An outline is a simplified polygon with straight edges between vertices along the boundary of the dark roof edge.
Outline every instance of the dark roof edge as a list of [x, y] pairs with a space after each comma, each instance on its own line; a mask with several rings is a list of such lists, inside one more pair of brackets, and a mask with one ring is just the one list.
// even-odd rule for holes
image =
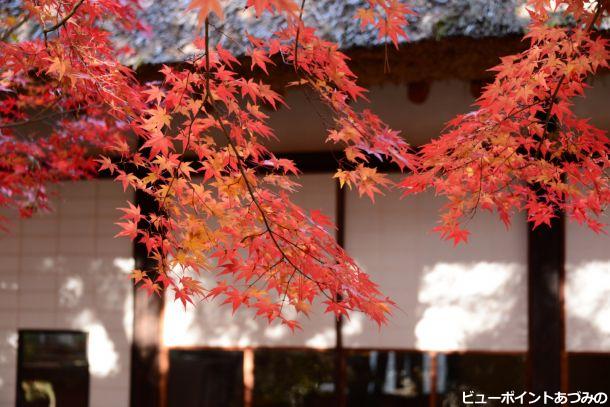
[[[379, 85], [386, 83], [404, 83], [456, 79], [468, 81], [485, 81], [493, 76], [489, 69], [497, 65], [501, 57], [523, 51], [528, 45], [521, 35], [513, 34], [500, 37], [484, 37], [454, 36], [437, 39], [427, 39], [402, 44], [397, 50], [393, 46], [355, 47], [344, 51], [350, 58], [349, 66], [359, 78], [359, 83], [366, 86]], [[293, 67], [284, 67], [281, 61], [277, 61], [270, 77], [261, 77], [275, 88], [280, 90], [287, 82], [295, 80]], [[142, 81], [160, 80], [159, 70], [161, 64], [143, 64], [135, 70]], [[610, 31], [603, 31], [602, 36], [610, 38]], [[248, 68], [241, 73], [247, 76], [252, 75]], [[180, 66], [181, 61], [169, 65]], [[386, 70], [386, 59], [391, 70]], [[249, 67], [245, 62], [242, 66]]]

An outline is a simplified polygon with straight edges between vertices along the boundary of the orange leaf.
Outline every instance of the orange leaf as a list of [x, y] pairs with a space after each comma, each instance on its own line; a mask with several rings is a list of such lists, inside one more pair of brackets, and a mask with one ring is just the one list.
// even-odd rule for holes
[[191, 0], [187, 10], [199, 9], [198, 14], [198, 21], [199, 27], [201, 27], [210, 13], [213, 12], [217, 15], [218, 18], [223, 19], [224, 17], [222, 7], [219, 0]]

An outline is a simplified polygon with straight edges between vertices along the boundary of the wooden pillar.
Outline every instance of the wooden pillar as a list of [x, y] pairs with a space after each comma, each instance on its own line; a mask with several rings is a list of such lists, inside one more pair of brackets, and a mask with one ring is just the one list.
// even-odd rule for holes
[[244, 407], [251, 407], [253, 402], [254, 380], [254, 349], [250, 348], [244, 349], [243, 358], [243, 373], [244, 395]]
[[435, 352], [430, 352], [429, 355], [431, 361], [430, 366], [430, 390], [429, 407], [436, 407], [438, 404], [437, 388], [438, 378], [438, 354]]
[[[133, 331], [133, 336], [131, 354], [131, 382], [130, 407], [163, 407], [162, 399], [164, 395], [162, 391], [162, 377], [160, 369], [161, 331], [161, 319], [163, 307], [163, 299], [157, 295], [149, 296], [145, 290], [134, 288]], [[145, 245], [136, 242], [133, 249], [136, 269], [151, 271], [154, 265], [148, 258]], [[153, 199], [140, 191], [136, 191], [135, 204], [140, 206], [142, 215], [156, 211], [157, 206]], [[149, 273], [150, 278], [155, 278], [153, 274]]]
[[[347, 407], [347, 382], [346, 361], [342, 331], [344, 321], [343, 316], [339, 316], [336, 320], [335, 326], [336, 334], [335, 359], [335, 385], [336, 407]], [[337, 228], [336, 237], [338, 244], [343, 248], [345, 241], [345, 190], [342, 188], [337, 180], [336, 187], [336, 224]]]
[[541, 394], [545, 391], [552, 393], [564, 390], [566, 374], [564, 295], [565, 230], [564, 217], [562, 215], [552, 220], [551, 227], [542, 225], [532, 231], [530, 223], [528, 237], [528, 327], [527, 382], [528, 390], [537, 394]]

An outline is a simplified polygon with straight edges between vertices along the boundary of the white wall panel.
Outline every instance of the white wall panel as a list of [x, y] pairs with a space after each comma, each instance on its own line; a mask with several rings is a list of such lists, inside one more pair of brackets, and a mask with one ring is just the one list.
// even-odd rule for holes
[[59, 188], [59, 195], [54, 201], [55, 212], [21, 220], [11, 213], [10, 233], [0, 236], [0, 346], [0, 407], [14, 406], [18, 329], [77, 329], [89, 332], [88, 355], [91, 376], [90, 395], [90, 407], [108, 406], [127, 407], [129, 398], [130, 346], [132, 319], [132, 285], [127, 276], [133, 267], [132, 246], [128, 239], [113, 239], [119, 229], [114, 224], [120, 213], [114, 209], [125, 204], [132, 195], [123, 193], [120, 185], [110, 180], [63, 183]]
[[[610, 237], [606, 234], [596, 234], [585, 227], [571, 222], [567, 224], [566, 249], [566, 281], [565, 294], [566, 316], [566, 346], [569, 351], [579, 351], [606, 352], [610, 351]], [[606, 215], [602, 222], [610, 223], [610, 216]]]
[[525, 220], [517, 216], [508, 232], [497, 217], [480, 211], [467, 225], [472, 234], [468, 243], [454, 247], [452, 242], [443, 241], [432, 229], [438, 220], [438, 212], [441, 202], [430, 193], [400, 200], [398, 193], [390, 193], [373, 204], [366, 198], [359, 198], [355, 192], [350, 192], [346, 204], [346, 249], [397, 304], [389, 323], [380, 329], [357, 313], [345, 326], [345, 344], [351, 347], [404, 348], [428, 350], [525, 350], [527, 345], [527, 288], [526, 284], [527, 238]]
[[[300, 318], [304, 330], [292, 333], [276, 321], [270, 325], [264, 320], [254, 318], [254, 312], [242, 308], [233, 316], [230, 305], [221, 305], [219, 301], [207, 301], [200, 303], [195, 307], [189, 305], [185, 311], [181, 303], [174, 301], [172, 295], [168, 292], [164, 315], [164, 345], [169, 346], [204, 346], [221, 347], [276, 346], [303, 346], [319, 348], [329, 348], [335, 345], [334, 317], [323, 313], [323, 308], [313, 305], [310, 318]], [[302, 186], [293, 199], [296, 203], [309, 210], [319, 209], [334, 220], [335, 204], [335, 184], [330, 174], [309, 174], [299, 177], [298, 181]]]

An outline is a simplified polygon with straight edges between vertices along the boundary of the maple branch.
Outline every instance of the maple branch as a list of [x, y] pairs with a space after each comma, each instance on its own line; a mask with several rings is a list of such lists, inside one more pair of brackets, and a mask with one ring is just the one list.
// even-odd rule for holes
[[194, 187], [192, 183], [190, 183], [188, 184], [193, 192], [194, 197], [195, 196], [197, 196], [198, 199], [203, 205], [213, 216], [218, 217], [218, 215], [213, 208], [210, 207], [208, 203], [204, 201], [204, 199], [200, 196], [198, 192], [196, 192]]
[[253, 202], [261, 215], [264, 224], [266, 229], [269, 233], [271, 239], [283, 258], [296, 270], [298, 270], [303, 273], [288, 257], [277, 241], [275, 237], [266, 214], [260, 203], [256, 197], [249, 181], [243, 164], [243, 160], [225, 127], [215, 108], [209, 85], [210, 62], [209, 55], [209, 22], [206, 17], [205, 28], [205, 48], [206, 56], [205, 60], [206, 66], [206, 100], [210, 99], [211, 104], [210, 109], [210, 113], [218, 123], [231, 149], [236, 156], [238, 169], [242, 176], [248, 192]]
[[281, 314], [288, 294], [288, 289], [297, 270], [295, 268], [286, 282], [284, 290], [284, 292], [279, 310], [280, 315]]
[[[603, 8], [602, 6], [604, 2], [608, 3], [608, 0], [598, 0], [597, 3], [595, 14], [593, 15], [591, 20], [587, 26], [585, 32], [590, 32], [593, 28], [598, 19], [601, 15]], [[608, 7], [608, 5], [605, 6]]]
[[[309, 280], [314, 282], [328, 299], [332, 300], [332, 296], [328, 295], [324, 290], [319, 283], [304, 273], [301, 269], [288, 255], [282, 247], [276, 238], [276, 234], [273, 229], [266, 213], [256, 196], [251, 184], [248, 180], [244, 164], [244, 160], [227, 131], [214, 105], [214, 99], [211, 93], [210, 77], [209, 36], [209, 22], [206, 18], [205, 25], [205, 63], [206, 67], [205, 82], [205, 95], [201, 104], [190, 122], [187, 139], [185, 145], [185, 150], [189, 147], [194, 121], [206, 104], [210, 104], [209, 114], [217, 121], [231, 149], [237, 160], [237, 166], [252, 201], [261, 215], [266, 230], [259, 234], [247, 236], [242, 239], [242, 242], [250, 238], [254, 238], [263, 234], [268, 234], [275, 247], [278, 249], [281, 257], [277, 264], [285, 261], [294, 269], [293, 276], [296, 271]], [[171, 180], [165, 195], [161, 203], [161, 207], [163, 208], [168, 197], [176, 177], [175, 174]], [[280, 235], [277, 235], [292, 244], [289, 240]], [[182, 162], [184, 154], [178, 160]], [[302, 250], [298, 245], [294, 246]], [[321, 260], [316, 259], [321, 263]]]
[[[300, 246], [284, 236], [272, 230], [270, 231], [264, 230], [264, 231], [246, 236], [241, 240], [242, 244], [246, 240], [250, 238], [254, 238], [258, 237], [267, 233], [271, 233], [303, 253], [305, 255], [311, 258], [319, 263], [319, 264], [324, 265], [324, 261], [318, 257], [314, 255], [307, 250], [301, 247]], [[275, 225], [290, 232], [296, 233], [298, 231], [291, 229], [287, 228], [279, 223], [276, 222]], [[328, 253], [330, 254], [327, 249], [322, 248]]]
[[[329, 124], [327, 116], [326, 118], [319, 109], [317, 104], [313, 101], [310, 95], [306, 92], [307, 88], [299, 86], [298, 88], [307, 100], [314, 111], [326, 128], [330, 128], [333, 127]], [[208, 23], [215, 31], [226, 38], [237, 47], [241, 49], [243, 53], [248, 52], [244, 45], [223, 30], [211, 23]], [[298, 26], [295, 41], [295, 56], [293, 64], [296, 67], [298, 59], [298, 48], [297, 46], [299, 41], [301, 25]], [[302, 22], [302, 16], [305, 3], [305, 0], [303, 0], [300, 7], [299, 21], [300, 19]], [[301, 79], [301, 76], [297, 74], [297, 79]], [[334, 157], [334, 152], [332, 149], [331, 152]], [[283, 56], [282, 54], [282, 59], [286, 62]]]
[[241, 243], [243, 243], [247, 240], [249, 239], [253, 239], [257, 237], [259, 237], [269, 232], [267, 230], [263, 230], [263, 231], [245, 236], [241, 239]]
[[5, 31], [0, 38], [0, 41], [5, 41], [20, 27], [27, 21], [29, 17], [29, 13], [25, 13], [22, 17], [17, 23]]
[[470, 219], [474, 218], [477, 212], [477, 210], [479, 206], [480, 201], [482, 192], [483, 174], [483, 158], [482, 156], [480, 160], [479, 171], [479, 183], [477, 195], [477, 199], [474, 206], [472, 210], [472, 215], [471, 213]]
[[209, 20], [210, 19], [206, 18], [205, 23], [205, 58], [206, 70], [205, 81], [206, 93], [204, 101], [204, 105], [208, 100], [211, 100], [210, 79], [210, 69], [209, 46]]
[[283, 236], [274, 232], [270, 232], [272, 233], [280, 238], [303, 253], [309, 257], [310, 257], [318, 262], [323, 265], [324, 263], [323, 261], [307, 251], [307, 250], [299, 246], [295, 243]]
[[11, 128], [23, 126], [33, 123], [44, 121], [48, 119], [73, 113], [77, 113], [83, 111], [87, 109], [96, 106], [84, 106], [86, 107], [81, 107], [59, 112], [54, 112], [47, 115], [41, 116], [34, 118], [17, 122], [8, 123], [0, 124], [0, 128]]
[[298, 25], [297, 30], [295, 35], [294, 58], [294, 63], [293, 63], [295, 71], [298, 71], [298, 59], [299, 39], [301, 31], [301, 26], [303, 22], [302, 18], [303, 16], [304, 9], [305, 3], [306, 0], [302, 0], [301, 2], [299, 16], [298, 21]]
[[[206, 17], [205, 24], [205, 49], [206, 73], [205, 77], [206, 81], [206, 95], [198, 109], [194, 115], [189, 125], [187, 139], [183, 149], [183, 153], [178, 160], [181, 165], [184, 161], [184, 157], [189, 147], [192, 133], [192, 128], [197, 117], [201, 113], [211, 94], [209, 83], [209, 19]], [[176, 177], [174, 175], [171, 180], [165, 195], [161, 204], [161, 207], [163, 207], [172, 187]], [[181, 95], [179, 102], [174, 109], [174, 112], [181, 103], [187, 88], [191, 72], [189, 71], [186, 81], [185, 87]], [[201, 56], [195, 59], [198, 60]]]
[[[550, 122], [551, 118], [552, 110], [556, 102], [557, 97], [560, 90], [567, 77], [565, 72], [560, 78], [550, 98], [549, 105], [548, 109], [546, 111], [543, 128], [544, 128], [543, 134], [538, 145], [539, 154], [542, 147], [542, 144], [548, 135], [548, 129]], [[593, 28], [596, 21], [600, 16], [602, 11], [602, 1], [597, 2], [596, 10], [591, 20], [587, 26], [585, 32], [590, 32]]]
[[548, 110], [547, 108], [545, 116], [543, 123], [544, 130], [539, 145], [538, 149], [540, 150], [543, 142], [548, 135], [548, 128], [550, 123], [552, 110], [556, 101], [557, 96], [561, 88], [561, 87], [567, 76], [568, 75], [564, 74], [560, 78], [557, 84], [555, 89], [550, 98]]
[[[260, 274], [259, 274], [255, 280], [251, 283], [248, 285], [247, 290], [248, 290], [254, 286], [265, 274], [264, 272]], [[283, 259], [280, 259], [272, 265], [270, 266], [266, 265], [269, 267], [265, 270], [268, 272], [272, 270], [276, 267], [283, 262]], [[254, 266], [253, 269], [254, 271]]]
[[244, 53], [244, 55], [247, 50], [243, 43], [240, 42], [232, 36], [227, 33], [212, 23], [208, 23], [215, 31], [226, 38], [238, 48], [242, 49], [240, 50]]
[[[298, 88], [307, 100], [310, 105], [325, 127], [329, 128], [333, 127], [329, 124], [328, 119], [322, 113], [319, 109], [317, 104], [313, 101], [310, 95], [306, 92], [307, 88], [299, 86]], [[223, 30], [211, 23], [208, 23], [215, 31], [226, 38], [232, 43], [242, 50], [245, 54], [247, 51], [243, 44], [238, 41], [232, 36], [228, 34]], [[300, 25], [297, 29], [297, 33], [295, 41], [295, 56], [293, 66], [297, 66], [298, 55], [298, 50], [297, 46], [299, 41]], [[302, 15], [305, 1], [303, 1], [300, 7], [301, 8], [301, 12], [298, 19], [302, 20]], [[297, 79], [301, 79], [301, 77], [297, 73]], [[334, 157], [334, 152], [332, 149], [331, 152]], [[283, 56], [282, 54], [283, 61], [286, 62]], [[336, 159], [337, 163], [340, 160]]]
[[[180, 155], [178, 168], [179, 170], [181, 165], [184, 161], [184, 157], [188, 150], [190, 143], [192, 132], [192, 128], [198, 116], [201, 112], [205, 103], [202, 103], [197, 110], [190, 121], [188, 130], [187, 139], [183, 149], [183, 153]], [[168, 188], [162, 201], [160, 206], [163, 208], [171, 190], [177, 176], [174, 174], [171, 179]]]
[[74, 4], [72, 8], [68, 13], [67, 15], [63, 17], [60, 21], [51, 27], [43, 30], [43, 34], [47, 34], [58, 29], [66, 24], [71, 17], [75, 14], [78, 9], [84, 2], [84, 0], [79, 0], [78, 2]]
[[[530, 108], [542, 103], [542, 101], [538, 101], [533, 103], [525, 105], [518, 109], [514, 109], [503, 118], [489, 125], [483, 129], [476, 129], [476, 132], [480, 132], [484, 131], [489, 132], [493, 130], [500, 125], [506, 121], [515, 117], [520, 113]], [[441, 173], [446, 174], [460, 169], [478, 160], [478, 158], [472, 158], [464, 162], [449, 169], [442, 169]], [[496, 154], [500, 155], [510, 147], [507, 145], [503, 150]], [[509, 157], [515, 154], [518, 150], [514, 150]], [[476, 133], [470, 136], [474, 139], [476, 138]]]
[[302, 276], [318, 285], [321, 291], [328, 299], [332, 300], [332, 297], [323, 290], [320, 283], [303, 272], [286, 253], [277, 240], [270, 223], [267, 214], [256, 197], [252, 186], [247, 177], [247, 174], [244, 165], [244, 160], [230, 136], [217, 112], [213, 103], [212, 103], [209, 111], [213, 118], [217, 121], [224, 136], [230, 148], [236, 157], [238, 169], [243, 178], [249, 195], [261, 216], [264, 226], [274, 245], [278, 250], [281, 256], [294, 270], [299, 272]]

